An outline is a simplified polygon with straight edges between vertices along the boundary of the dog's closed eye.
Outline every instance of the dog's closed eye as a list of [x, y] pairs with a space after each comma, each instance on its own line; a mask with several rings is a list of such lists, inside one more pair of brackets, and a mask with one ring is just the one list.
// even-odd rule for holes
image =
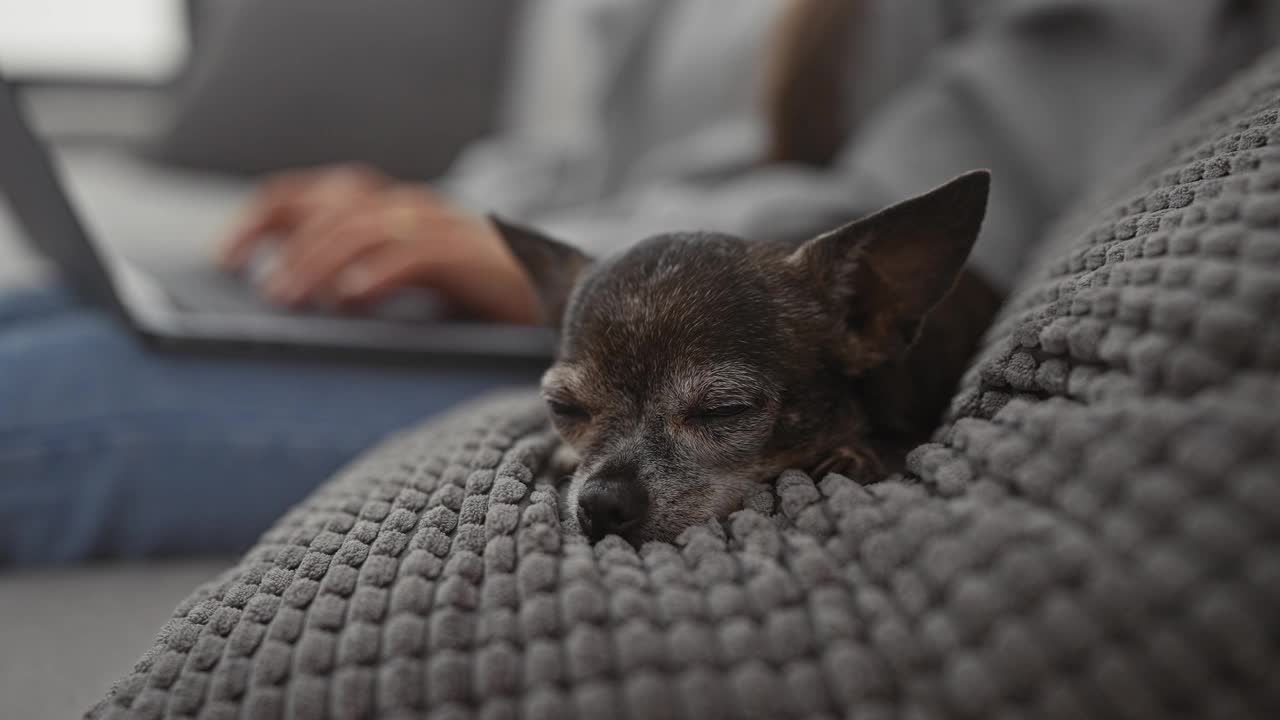
[[570, 401], [552, 398], [548, 398], [546, 402], [549, 410], [553, 417], [559, 420], [573, 422], [589, 419], [590, 413], [583, 407]]
[[744, 414], [753, 409], [752, 405], [745, 403], [725, 403], [692, 408], [686, 416], [688, 420], [697, 423], [708, 423], [730, 419]]

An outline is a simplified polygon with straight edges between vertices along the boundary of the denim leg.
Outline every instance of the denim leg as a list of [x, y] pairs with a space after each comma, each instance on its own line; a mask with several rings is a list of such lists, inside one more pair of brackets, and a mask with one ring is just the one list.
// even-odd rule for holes
[[71, 293], [60, 287], [25, 288], [18, 290], [0, 290], [0, 333], [8, 332], [19, 324], [29, 324], [43, 321], [53, 316], [65, 313], [81, 311], [83, 307]]
[[[173, 356], [148, 352], [104, 313], [79, 307], [65, 307], [22, 322], [0, 322], [0, 565], [69, 562], [101, 557], [139, 558], [166, 555], [236, 552], [251, 543], [274, 519], [352, 457], [386, 435], [492, 387], [534, 382], [535, 372], [472, 368], [410, 370]], [[7, 300], [0, 296], [0, 318]]]

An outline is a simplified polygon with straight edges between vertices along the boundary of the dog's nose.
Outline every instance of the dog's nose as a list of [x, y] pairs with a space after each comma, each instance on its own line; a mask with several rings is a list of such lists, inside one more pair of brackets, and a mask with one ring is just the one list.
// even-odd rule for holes
[[648, 509], [648, 497], [642, 486], [634, 479], [595, 478], [586, 483], [578, 497], [578, 517], [582, 530], [593, 543], [610, 534], [624, 535], [642, 524]]

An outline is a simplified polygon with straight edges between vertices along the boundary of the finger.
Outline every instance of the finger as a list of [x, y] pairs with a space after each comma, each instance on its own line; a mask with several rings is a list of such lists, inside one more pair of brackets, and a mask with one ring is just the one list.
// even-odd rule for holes
[[288, 266], [296, 264], [299, 257], [309, 252], [320, 239], [329, 236], [337, 226], [367, 210], [372, 211], [373, 200], [378, 196], [378, 177], [362, 166], [344, 166], [322, 172], [296, 197], [296, 229], [283, 239], [282, 264]]
[[223, 246], [219, 261], [229, 269], [240, 269], [247, 263], [258, 243], [269, 235], [284, 233], [327, 206], [365, 195], [386, 184], [387, 178], [371, 168], [363, 165], [343, 165], [338, 166], [281, 173], [268, 178], [254, 198], [242, 219]]
[[430, 254], [408, 243], [386, 243], [342, 271], [335, 279], [334, 287], [338, 301], [345, 305], [364, 306], [381, 300], [401, 288], [428, 283], [432, 265]]
[[289, 304], [297, 304], [305, 293], [298, 280], [298, 271], [301, 258], [339, 237], [338, 230], [348, 224], [361, 214], [360, 201], [348, 198], [345, 203], [321, 208], [304, 208], [299, 211], [304, 218], [292, 232], [282, 238], [275, 266], [263, 284], [263, 290], [270, 299]]
[[415, 188], [393, 186], [373, 190], [365, 174], [356, 171], [332, 174], [326, 183], [319, 184], [308, 194], [307, 203], [329, 202], [329, 207], [317, 208], [315, 218], [299, 228], [283, 249], [280, 276], [271, 289], [281, 301], [295, 303], [310, 298], [321, 289], [332, 293], [334, 276], [358, 257], [384, 242], [407, 240], [418, 233], [426, 215], [434, 208], [428, 195]]
[[347, 306], [366, 307], [382, 300], [398, 290], [410, 287], [430, 287], [439, 292], [453, 306], [463, 308], [473, 315], [493, 321], [517, 324], [530, 324], [537, 320], [537, 311], [529, 299], [533, 294], [533, 290], [513, 259], [514, 273], [489, 271], [497, 268], [472, 267], [450, 258], [437, 247], [414, 243], [390, 243], [352, 264], [338, 276], [335, 285], [337, 300]]
[[334, 229], [328, 238], [316, 244], [310, 252], [299, 257], [295, 265], [290, 268], [290, 292], [296, 296], [292, 301], [311, 299], [321, 296], [330, 297], [337, 294], [336, 286], [338, 277], [348, 268], [357, 265], [372, 253], [380, 251], [392, 241], [372, 227], [372, 223], [362, 219], [343, 224]]
[[294, 220], [297, 208], [297, 202], [306, 185], [307, 175], [303, 173], [286, 173], [268, 179], [250, 201], [247, 208], [221, 248], [220, 263], [227, 269], [241, 269], [247, 262], [258, 242], [268, 235], [286, 229]]
[[301, 258], [324, 244], [338, 228], [350, 224], [352, 220], [370, 212], [365, 208], [366, 202], [363, 198], [345, 198], [341, 201], [325, 205], [309, 205], [301, 210], [302, 215], [295, 229], [282, 239], [280, 251], [280, 268], [292, 268], [297, 266]]

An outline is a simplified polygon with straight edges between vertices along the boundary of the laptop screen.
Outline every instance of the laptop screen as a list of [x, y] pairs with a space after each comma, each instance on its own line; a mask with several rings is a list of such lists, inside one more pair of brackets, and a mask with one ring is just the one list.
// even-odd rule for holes
[[26, 122], [12, 86], [0, 76], [0, 187], [8, 204], [35, 250], [51, 260], [59, 269], [72, 288], [88, 300], [117, 310], [121, 309], [103, 259], [88, 238], [59, 180], [48, 153]]

